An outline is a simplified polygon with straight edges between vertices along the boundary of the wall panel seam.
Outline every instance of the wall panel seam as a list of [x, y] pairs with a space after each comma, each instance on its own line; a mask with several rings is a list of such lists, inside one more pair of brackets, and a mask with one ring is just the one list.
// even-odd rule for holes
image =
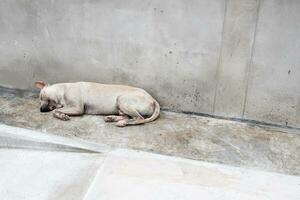
[[251, 70], [251, 69], [253, 65], [253, 58], [255, 50], [256, 38], [257, 34], [257, 30], [259, 19], [260, 10], [261, 4], [261, 0], [259, 0], [258, 3], [257, 10], [257, 14], [256, 18], [255, 27], [254, 31], [252, 44], [251, 47], [251, 53], [249, 63], [247, 69], [246, 85], [244, 97], [243, 108], [242, 113], [242, 117], [240, 118], [244, 119], [248, 95], [249, 85]]
[[214, 95], [213, 103], [212, 114], [215, 114], [215, 110], [217, 94], [219, 83], [219, 76], [221, 65], [222, 59], [222, 55], [224, 39], [224, 35], [226, 22], [227, 11], [228, 1], [230, 0], [225, 0], [224, 11], [224, 15], [222, 31], [221, 36], [221, 46], [220, 48], [218, 61], [217, 66], [215, 77], [216, 77], [216, 81]]

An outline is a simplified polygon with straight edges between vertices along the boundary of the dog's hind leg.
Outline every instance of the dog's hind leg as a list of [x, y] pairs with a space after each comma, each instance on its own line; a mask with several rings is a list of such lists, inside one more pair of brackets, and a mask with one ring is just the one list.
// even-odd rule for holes
[[120, 110], [118, 110], [119, 114], [120, 115], [109, 115], [104, 117], [104, 121], [107, 122], [117, 122], [122, 120], [126, 120], [129, 119], [129, 116], [128, 116]]
[[[144, 120], [143, 116], [141, 116], [139, 112], [135, 109], [133, 108], [128, 108], [125, 106], [120, 106], [121, 111], [128, 116], [130, 116], [122, 120], [117, 121], [116, 126], [121, 127], [123, 127], [127, 125], [128, 124], [129, 124], [142, 121], [143, 120]], [[131, 117], [131, 119], [128, 118]]]
[[54, 117], [65, 121], [70, 120], [70, 117], [68, 116], [78, 116], [83, 115], [84, 111], [85, 110], [78, 107], [62, 107], [64, 108], [57, 109], [53, 111], [53, 115]]
[[107, 115], [109, 116], [105, 116], [104, 119], [105, 122], [117, 122], [122, 120], [126, 120], [130, 118], [129, 117], [125, 115], [120, 115], [122, 116], [116, 115]]
[[[116, 126], [121, 127], [123, 127], [127, 125], [132, 125], [143, 124], [145, 120], [143, 116], [144, 115], [152, 114], [151, 113], [153, 108], [152, 106], [152, 102], [145, 97], [137, 94], [132, 94], [134, 95], [123, 95], [117, 98], [117, 106], [120, 112], [129, 117], [128, 119], [121, 120], [116, 123]], [[139, 112], [142, 111], [141, 113]]]

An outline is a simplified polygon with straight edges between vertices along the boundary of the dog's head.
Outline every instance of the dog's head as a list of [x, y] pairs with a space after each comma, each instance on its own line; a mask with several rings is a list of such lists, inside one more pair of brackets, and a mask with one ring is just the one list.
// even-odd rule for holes
[[45, 83], [46, 82], [40, 81], [36, 81], [35, 83], [35, 87], [41, 90], [40, 91], [39, 97], [41, 105], [40, 110], [42, 112], [49, 112], [57, 108], [58, 106], [56, 98], [55, 91], [50, 85]]

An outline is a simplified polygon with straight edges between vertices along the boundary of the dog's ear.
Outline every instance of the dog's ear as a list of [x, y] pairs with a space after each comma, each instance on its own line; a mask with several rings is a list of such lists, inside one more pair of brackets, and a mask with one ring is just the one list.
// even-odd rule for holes
[[42, 89], [47, 85], [45, 82], [41, 81], [36, 81], [34, 85], [35, 85], [35, 87], [41, 90]]

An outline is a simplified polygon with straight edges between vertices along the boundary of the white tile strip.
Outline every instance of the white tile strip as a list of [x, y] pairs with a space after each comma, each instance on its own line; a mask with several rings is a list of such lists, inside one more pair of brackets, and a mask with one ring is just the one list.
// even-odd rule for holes
[[[197, 200], [201, 199], [210, 200], [232, 200], [237, 199], [250, 200], [300, 200], [300, 177], [228, 166], [149, 153], [123, 149], [113, 150], [97, 144], [50, 135], [24, 129], [0, 125], [0, 163], [0, 198], [7, 200], [17, 200], [21, 199], [30, 200], [70, 200], [121, 200]], [[28, 149], [17, 149], [18, 145], [22, 145], [22, 141], [26, 141], [28, 146], [32, 145], [41, 147], [45, 144], [57, 144], [73, 148], [90, 150], [94, 152], [104, 152], [102, 153], [94, 153], [74, 152], [38, 150]], [[17, 148], [4, 148], [8, 141]], [[3, 146], [2, 142], [6, 142]]]

